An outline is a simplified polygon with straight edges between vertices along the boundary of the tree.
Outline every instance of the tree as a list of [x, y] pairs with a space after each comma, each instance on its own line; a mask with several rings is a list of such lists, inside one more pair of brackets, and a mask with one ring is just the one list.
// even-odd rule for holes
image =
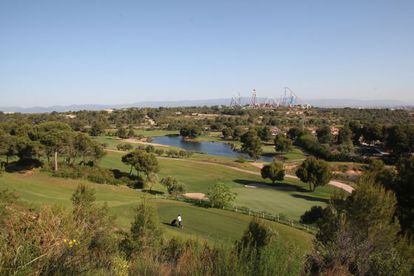
[[96, 199], [95, 195], [95, 191], [93, 189], [89, 188], [84, 184], [79, 184], [77, 188], [73, 194], [72, 195], [73, 213], [76, 220], [78, 221], [82, 220], [87, 219]]
[[171, 176], [167, 176], [161, 180], [161, 184], [162, 184], [166, 187], [169, 194], [174, 195], [180, 195], [185, 193], [185, 189], [184, 185], [178, 182], [177, 179]]
[[360, 139], [362, 135], [362, 126], [360, 122], [358, 121], [350, 121], [348, 124], [348, 125], [352, 132], [352, 140], [354, 145], [360, 144]]
[[130, 138], [135, 137], [135, 133], [134, 129], [130, 127], [127, 134], [127, 138]]
[[305, 131], [301, 128], [293, 127], [289, 129], [287, 133], [288, 138], [292, 139], [290, 140], [295, 140], [299, 137], [305, 134]]
[[261, 142], [255, 130], [249, 130], [249, 131], [242, 135], [241, 140], [242, 144], [241, 149], [242, 152], [246, 153], [252, 158], [256, 160], [259, 159], [260, 156], [262, 152], [262, 149]]
[[131, 144], [127, 143], [122, 143], [117, 145], [117, 149], [121, 151], [129, 151], [133, 149], [133, 146]]
[[135, 215], [134, 220], [131, 225], [131, 238], [134, 251], [148, 250], [152, 248], [160, 242], [162, 237], [162, 231], [159, 225], [158, 215], [156, 210], [154, 206], [148, 202], [145, 197], [135, 210]]
[[207, 196], [208, 196], [211, 207], [219, 208], [223, 208], [225, 206], [229, 205], [235, 200], [236, 194], [232, 192], [231, 192], [230, 188], [226, 185], [221, 183], [217, 183], [211, 187], [208, 191]]
[[19, 162], [30, 161], [40, 156], [42, 151], [42, 145], [37, 141], [33, 141], [29, 139], [26, 137], [18, 137], [15, 141], [15, 148], [16, 154], [19, 159]]
[[412, 156], [400, 160], [397, 164], [397, 169], [398, 175], [394, 183], [391, 188], [395, 192], [398, 202], [397, 213], [403, 232], [408, 234], [412, 237], [414, 237], [414, 157]]
[[348, 125], [346, 125], [342, 128], [341, 128], [338, 134], [337, 140], [338, 144], [352, 144], [352, 131]]
[[101, 145], [94, 141], [86, 135], [82, 133], [79, 133], [74, 136], [73, 141], [73, 145], [74, 153], [72, 156], [73, 159], [80, 158], [81, 160], [81, 164], [88, 164], [93, 163], [102, 158], [106, 153]]
[[285, 173], [283, 166], [284, 165], [280, 162], [274, 161], [269, 164], [264, 166], [263, 167], [261, 170], [261, 175], [263, 179], [269, 178], [272, 182], [274, 184], [276, 180], [281, 181], [284, 179]]
[[356, 190], [348, 197], [340, 196], [333, 197], [328, 207], [324, 209], [322, 217], [317, 223], [319, 229], [317, 234], [313, 252], [308, 256], [306, 268], [308, 273], [318, 275], [409, 275], [413, 265], [412, 257], [413, 249], [398, 233], [400, 229], [399, 225], [393, 219], [396, 203], [394, 194], [371, 182], [360, 182]]
[[385, 132], [386, 132], [385, 144], [387, 148], [391, 150], [394, 154], [399, 155], [405, 154], [414, 151], [413, 145], [414, 141], [410, 143], [410, 138], [414, 137], [414, 130], [413, 130], [401, 125], [393, 125], [395, 126], [388, 127]]
[[376, 141], [381, 139], [383, 137], [382, 128], [379, 124], [372, 124], [370, 125], [364, 126], [362, 129], [362, 135], [366, 143], [371, 144]]
[[227, 140], [231, 139], [233, 134], [233, 130], [229, 127], [225, 127], [227, 128], [223, 128], [222, 133], [224, 139]]
[[241, 126], [236, 126], [233, 131], [233, 132], [232, 136], [234, 140], [239, 140], [244, 133], [246, 132], [244, 128]]
[[181, 136], [185, 138], [195, 138], [201, 134], [201, 129], [198, 127], [194, 125], [189, 125], [182, 127], [180, 130], [180, 136]]
[[271, 140], [272, 136], [272, 133], [269, 127], [265, 126], [261, 127], [263, 128], [259, 128], [258, 133], [259, 138], [263, 141], [265, 142]]
[[309, 184], [309, 190], [314, 191], [316, 187], [321, 186], [328, 184], [332, 176], [328, 163], [317, 159], [313, 157], [309, 157], [303, 162], [297, 170], [296, 173], [297, 176], [301, 181]]
[[291, 140], [284, 135], [282, 134], [277, 134], [274, 140], [275, 150], [278, 152], [288, 152], [292, 147], [292, 140]]
[[34, 127], [29, 136], [34, 140], [39, 141], [44, 147], [48, 162], [53, 154], [54, 157], [54, 170], [57, 171], [58, 169], [58, 155], [69, 155], [72, 145], [73, 132], [70, 126], [66, 124], [58, 122], [46, 122], [38, 125]]
[[320, 206], [314, 206], [309, 210], [307, 211], [301, 216], [300, 221], [301, 223], [306, 224], [313, 224], [317, 222], [318, 220], [322, 218], [323, 214], [323, 208]]
[[324, 126], [318, 129], [317, 129], [316, 133], [318, 140], [321, 144], [330, 144], [332, 140], [332, 136], [330, 127], [328, 126]]
[[7, 134], [2, 134], [0, 137], [0, 156], [4, 156], [6, 159], [5, 166], [7, 166], [9, 162], [9, 158], [10, 158], [17, 155], [17, 147], [15, 139], [11, 135]]
[[257, 218], [253, 218], [249, 224], [248, 228], [243, 235], [241, 239], [237, 244], [238, 251], [245, 250], [254, 249], [259, 250], [270, 244], [276, 236], [275, 231], [264, 221]]
[[148, 153], [144, 150], [136, 150], [132, 152], [127, 154], [122, 157], [122, 162], [130, 166], [130, 174], [132, 174], [132, 169], [134, 168], [137, 172], [137, 173], [139, 177], [140, 173], [144, 173], [147, 177], [148, 180], [151, 176], [151, 174], [156, 174], [159, 170], [158, 160], [157, 160], [155, 155], [151, 153]]
[[118, 138], [124, 139], [128, 138], [128, 134], [126, 129], [124, 127], [120, 127], [119, 129], [118, 127], [117, 134], [116, 132]]
[[93, 136], [99, 136], [103, 134], [105, 130], [105, 124], [103, 122], [99, 121], [95, 121], [92, 125], [90, 131], [90, 135]]

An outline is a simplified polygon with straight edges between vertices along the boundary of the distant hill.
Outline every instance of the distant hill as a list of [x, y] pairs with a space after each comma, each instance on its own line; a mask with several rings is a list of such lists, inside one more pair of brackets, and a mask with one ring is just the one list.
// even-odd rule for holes
[[[54, 111], [59, 112], [64, 112], [84, 110], [93, 110], [116, 109], [134, 107], [161, 107], [197, 106], [230, 105], [231, 99], [229, 98], [223, 98], [221, 99], [191, 100], [177, 101], [154, 101], [140, 102], [131, 104], [111, 105], [98, 105], [94, 104], [76, 105], [61, 106], [39, 107], [30, 107], [26, 108], [18, 107], [0, 107], [0, 111], [4, 112], [27, 113], [49, 113]], [[366, 100], [344, 99], [311, 99], [307, 100], [303, 100], [302, 103], [307, 103], [317, 107], [342, 107], [365, 108], [395, 108], [413, 106], [413, 103], [409, 103], [395, 100]], [[246, 104], [249, 103], [249, 98], [241, 98], [242, 104]], [[264, 101], [264, 98], [258, 98], [259, 102]]]

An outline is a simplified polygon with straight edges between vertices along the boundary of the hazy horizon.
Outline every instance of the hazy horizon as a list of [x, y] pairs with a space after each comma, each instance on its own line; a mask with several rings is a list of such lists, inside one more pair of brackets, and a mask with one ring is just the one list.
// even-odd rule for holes
[[198, 100], [230, 98], [238, 93], [246, 98], [255, 87], [259, 97], [279, 97], [284, 86], [290, 86], [302, 99], [392, 100], [414, 104], [414, 37], [412, 33], [414, 26], [414, 1], [336, 2], [316, 1], [301, 3], [270, 1], [244, 2], [240, 1], [211, 1], [198, 3], [193, 1], [154, 1], [150, 2], [128, 1], [79, 1], [61, 2], [49, 1], [9, 1], [0, 3], [0, 107], [39, 107], [77, 105], [118, 105], [143, 102]]

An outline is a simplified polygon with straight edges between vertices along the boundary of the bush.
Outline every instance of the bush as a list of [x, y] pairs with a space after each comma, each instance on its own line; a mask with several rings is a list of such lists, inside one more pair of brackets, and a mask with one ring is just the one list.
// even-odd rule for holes
[[43, 207], [38, 210], [29, 209], [15, 197], [7, 193], [0, 192], [0, 215], [3, 208], [7, 208], [7, 213], [0, 216], [0, 224], [2, 228], [0, 236], [0, 275], [62, 275], [99, 274], [99, 271], [108, 270], [112, 265], [112, 260], [116, 259], [119, 254], [117, 247], [117, 237], [114, 233], [115, 225], [107, 207], [99, 207], [95, 205], [94, 192], [84, 186], [79, 186], [73, 197], [73, 212], [69, 212], [62, 208], [56, 207]]
[[207, 196], [209, 200], [211, 207], [220, 208], [222, 208], [229, 205], [235, 200], [236, 196], [236, 194], [230, 191], [230, 188], [226, 185], [221, 183], [217, 183], [208, 190]]
[[320, 206], [312, 206], [310, 210], [306, 211], [301, 217], [300, 222], [304, 224], [315, 224], [323, 215], [323, 208]]
[[134, 177], [123, 175], [114, 170], [114, 171], [108, 169], [95, 166], [60, 166], [60, 169], [57, 171], [53, 171], [49, 169], [54, 177], [68, 178], [75, 179], [84, 179], [93, 182], [101, 184], [107, 184], [118, 185], [125, 184], [129, 186], [134, 186], [137, 179]]
[[155, 149], [155, 153], [157, 156], [161, 156], [164, 155], [165, 151], [162, 149]]
[[117, 145], [117, 149], [121, 151], [130, 151], [134, 148], [133, 147], [131, 144], [127, 143], [122, 143]]
[[162, 183], [165, 187], [166, 185], [167, 190], [170, 195], [177, 195], [184, 194], [185, 192], [185, 186], [177, 181], [174, 177], [168, 176], [161, 180], [161, 185]]

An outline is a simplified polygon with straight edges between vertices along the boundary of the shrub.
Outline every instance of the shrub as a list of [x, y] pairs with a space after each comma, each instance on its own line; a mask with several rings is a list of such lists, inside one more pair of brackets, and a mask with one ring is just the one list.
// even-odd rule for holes
[[222, 208], [229, 205], [235, 200], [236, 194], [230, 191], [230, 189], [227, 185], [220, 183], [216, 184], [210, 188], [207, 194], [211, 207]]
[[323, 213], [323, 208], [320, 206], [314, 206], [309, 210], [307, 211], [301, 216], [300, 221], [301, 223], [306, 224], [313, 224], [315, 223], [322, 217]]
[[127, 143], [122, 143], [117, 145], [117, 149], [123, 151], [129, 151], [133, 149], [133, 146], [131, 144]]

